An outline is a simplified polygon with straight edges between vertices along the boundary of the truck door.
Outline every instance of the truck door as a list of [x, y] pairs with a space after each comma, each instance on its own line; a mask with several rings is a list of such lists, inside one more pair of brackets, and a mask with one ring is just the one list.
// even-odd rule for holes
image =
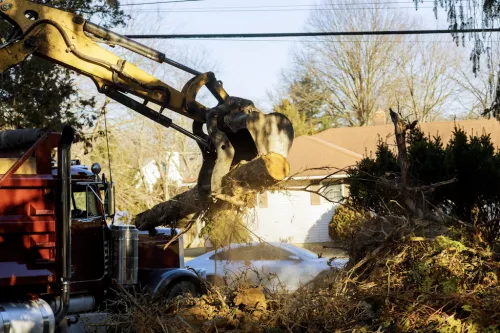
[[73, 274], [72, 279], [74, 286], [80, 283], [100, 281], [105, 277], [108, 253], [106, 226], [103, 216], [97, 189], [96, 185], [73, 185], [72, 188], [72, 262]]

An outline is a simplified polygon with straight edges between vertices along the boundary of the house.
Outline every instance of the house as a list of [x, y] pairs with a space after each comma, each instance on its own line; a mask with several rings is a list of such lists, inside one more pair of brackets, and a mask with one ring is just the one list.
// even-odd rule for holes
[[[288, 157], [291, 170], [290, 177], [286, 191], [280, 192], [266, 192], [259, 196], [256, 211], [250, 225], [254, 233], [268, 241], [284, 241], [301, 244], [329, 242], [328, 225], [338, 205], [329, 201], [315, 193], [302, 190], [308, 185], [336, 172], [333, 177], [339, 179], [339, 184], [327, 187], [323, 194], [333, 201], [337, 201], [344, 196], [348, 196], [348, 186], [340, 182], [346, 178], [346, 173], [341, 170], [354, 165], [364, 157], [375, 153], [379, 140], [386, 142], [391, 148], [395, 150], [394, 127], [391, 123], [378, 125], [363, 127], [333, 128], [314, 135], [297, 137], [294, 142]], [[455, 125], [461, 128], [469, 135], [485, 132], [491, 134], [491, 138], [496, 147], [500, 147], [500, 121], [482, 119], [480, 120], [450, 121], [426, 123], [420, 124], [420, 128], [425, 134], [433, 136], [439, 135], [445, 144], [450, 141]], [[309, 188], [314, 190], [319, 187]]]
[[[200, 164], [200, 157], [198, 152], [186, 152], [182, 153], [178, 152], [169, 152], [162, 161], [158, 162], [152, 158], [147, 159], [142, 168], [142, 179], [137, 182], [137, 187], [142, 186], [142, 180], [146, 183], [152, 193], [155, 184], [162, 179], [162, 174], [166, 174], [169, 184], [172, 186], [181, 187], [186, 185], [190, 185], [190, 181], [198, 170], [196, 166]], [[141, 177], [139, 174], [138, 179]]]

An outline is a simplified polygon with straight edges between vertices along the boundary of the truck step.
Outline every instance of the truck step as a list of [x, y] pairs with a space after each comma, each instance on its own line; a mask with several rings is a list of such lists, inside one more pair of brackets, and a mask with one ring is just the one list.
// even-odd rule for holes
[[31, 244], [31, 248], [36, 249], [47, 249], [54, 248], [56, 247], [55, 242], [37, 242], [32, 245]]
[[36, 259], [35, 264], [38, 265], [51, 265], [55, 263], [55, 258], [50, 258], [48, 259]]

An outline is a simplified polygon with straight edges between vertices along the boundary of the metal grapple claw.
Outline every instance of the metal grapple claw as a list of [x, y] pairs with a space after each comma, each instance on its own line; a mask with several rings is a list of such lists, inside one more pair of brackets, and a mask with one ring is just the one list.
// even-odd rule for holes
[[194, 123], [193, 132], [198, 135], [205, 135], [210, 145], [210, 150], [200, 146], [203, 153], [203, 164], [199, 174], [198, 183], [201, 198], [207, 198], [212, 195], [220, 194], [221, 189], [222, 177], [230, 171], [231, 167], [243, 161], [249, 161], [257, 157], [271, 152], [278, 153], [286, 158], [293, 142], [294, 136], [293, 126], [288, 118], [282, 114], [278, 113], [265, 114], [256, 108], [250, 100], [234, 97], [227, 97], [225, 102], [214, 108], [207, 111], [207, 119], [206, 124], [208, 134], [202, 134], [202, 123]]

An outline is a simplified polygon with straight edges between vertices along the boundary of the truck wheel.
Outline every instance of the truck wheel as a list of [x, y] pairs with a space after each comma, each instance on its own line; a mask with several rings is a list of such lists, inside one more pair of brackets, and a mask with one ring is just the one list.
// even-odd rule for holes
[[199, 292], [198, 287], [193, 283], [189, 281], [184, 280], [173, 284], [173, 285], [166, 288], [164, 295], [168, 299], [172, 299], [183, 294], [188, 293], [192, 295], [193, 296], [198, 296]]

